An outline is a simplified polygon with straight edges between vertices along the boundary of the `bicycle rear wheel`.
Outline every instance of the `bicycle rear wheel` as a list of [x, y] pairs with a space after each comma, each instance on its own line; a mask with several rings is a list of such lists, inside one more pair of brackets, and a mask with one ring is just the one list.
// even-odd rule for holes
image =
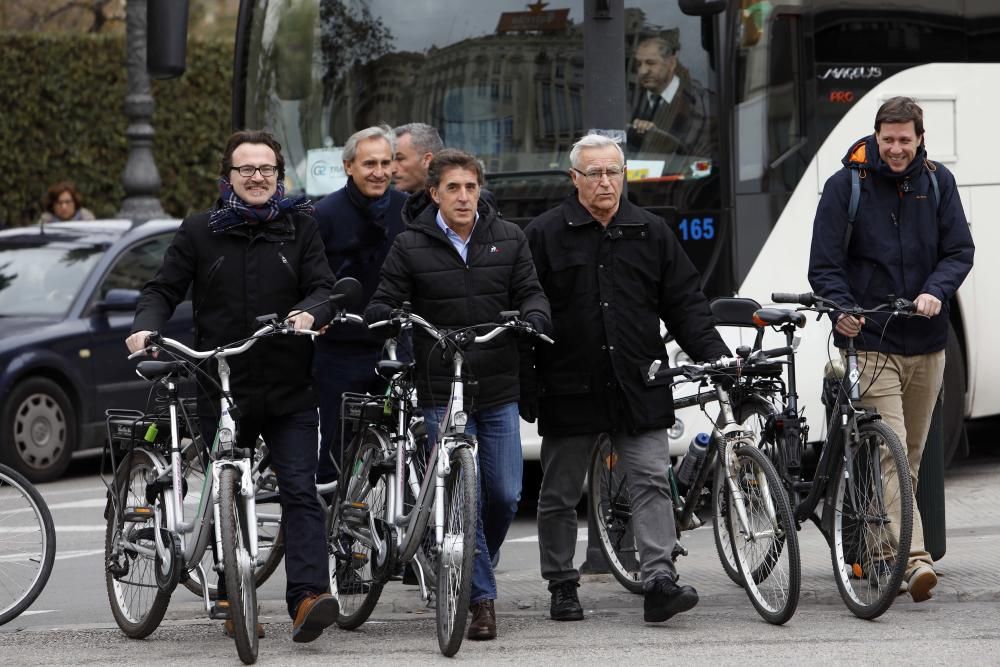
[[226, 466], [219, 474], [219, 484], [218, 497], [223, 566], [234, 639], [239, 657], [245, 665], [256, 662], [258, 651], [258, 638], [256, 629], [258, 614], [253, 562], [250, 554], [248, 525], [240, 493], [241, 475], [238, 469]]
[[610, 438], [601, 437], [595, 448], [591, 463], [589, 477], [588, 509], [595, 518], [600, 547], [615, 579], [628, 591], [637, 594], [642, 592], [639, 555], [631, 523], [631, 505], [625, 472], [619, 462]]
[[860, 618], [873, 619], [885, 612], [896, 598], [907, 563], [912, 533], [913, 495], [906, 452], [897, 435], [882, 421], [870, 421], [859, 426], [857, 440], [846, 444], [845, 461], [833, 495], [833, 536], [831, 552], [835, 577], [839, 591], [849, 609]]
[[157, 469], [153, 455], [137, 448], [126, 459], [117, 471], [116, 488], [119, 492], [116, 498], [109, 497], [105, 513], [107, 520], [105, 543], [105, 580], [111, 611], [120, 629], [131, 638], [144, 638], [153, 632], [161, 622], [172, 592], [162, 590], [157, 582], [157, 565], [153, 519], [154, 508], [147, 499], [147, 476], [155, 477]]
[[[717, 553], [723, 568], [727, 575], [733, 582], [742, 587], [743, 583], [733, 552], [728, 525], [728, 485], [717, 469], [714, 475], [712, 492], [713, 506], [713, 531]], [[754, 433], [754, 443], [761, 444], [763, 430], [768, 417], [774, 410], [773, 405], [767, 401], [758, 397], [754, 397], [734, 406], [735, 419], [746, 432]]]
[[50, 511], [36, 488], [19, 473], [4, 465], [0, 465], [0, 626], [15, 618], [31, 605], [42, 591], [51, 573], [55, 555], [56, 537]]
[[331, 590], [337, 591], [339, 601], [338, 624], [343, 629], [355, 629], [365, 622], [375, 608], [389, 573], [387, 563], [378, 563], [375, 539], [383, 541], [392, 539], [392, 535], [385, 523], [386, 501], [386, 489], [384, 477], [376, 469], [382, 463], [385, 439], [373, 429], [365, 429], [349, 469], [342, 471], [337, 504], [329, 516], [328, 545], [330, 553]]
[[473, 452], [465, 446], [452, 450], [449, 474], [445, 481], [443, 502], [445, 513], [444, 539], [438, 557], [437, 594], [437, 635], [441, 652], [446, 656], [453, 656], [460, 648], [464, 634], [469, 608], [474, 559], [476, 548], [476, 533], [478, 517], [478, 481]]
[[791, 618], [797, 607], [801, 582], [801, 563], [796, 530], [788, 496], [773, 465], [764, 453], [752, 446], [745, 446], [738, 449], [730, 460], [737, 468], [733, 471], [739, 493], [729, 492], [728, 524], [734, 556], [749, 599], [762, 618], [773, 624], [783, 624]]

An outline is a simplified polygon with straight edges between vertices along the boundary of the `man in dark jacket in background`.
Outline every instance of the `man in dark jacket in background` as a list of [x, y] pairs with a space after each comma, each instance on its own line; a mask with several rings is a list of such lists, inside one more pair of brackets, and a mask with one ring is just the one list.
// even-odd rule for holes
[[[429, 165], [427, 190], [409, 199], [403, 213], [408, 228], [398, 236], [382, 270], [381, 282], [365, 314], [366, 322], [383, 321], [406, 300], [412, 304], [412, 311], [440, 329], [452, 330], [497, 321], [501, 311], [516, 310], [542, 334], [549, 330], [549, 304], [538, 282], [526, 239], [521, 229], [497, 216], [495, 209], [479, 198], [484, 174], [476, 158], [460, 151], [445, 149], [436, 154]], [[493, 639], [496, 635], [494, 603], [497, 594], [491, 559], [499, 551], [516, 511], [521, 490], [522, 466], [518, 413], [519, 389], [519, 354], [515, 338], [507, 333], [487, 343], [470, 347], [464, 352], [466, 363], [463, 370], [479, 382], [464, 432], [477, 436], [480, 480], [480, 508], [472, 584], [470, 639]], [[452, 376], [451, 359], [444, 359], [429, 335], [414, 327], [414, 345], [418, 398], [425, 414], [429, 436], [434, 440], [450, 394]]]
[[670, 465], [667, 429], [675, 422], [669, 386], [646, 387], [642, 373], [666, 352], [660, 330], [661, 319], [684, 350], [696, 359], [712, 360], [730, 353], [715, 329], [706, 298], [699, 289], [700, 278], [664, 220], [637, 207], [621, 196], [626, 169], [622, 147], [607, 137], [589, 134], [577, 142], [570, 153], [571, 175], [577, 192], [559, 206], [534, 219], [526, 230], [539, 279], [552, 304], [555, 345], [537, 346], [538, 406], [527, 396], [522, 405], [524, 416], [532, 422], [537, 408], [543, 476], [538, 505], [538, 522], [541, 571], [552, 595], [551, 617], [556, 620], [582, 620], [583, 614], [576, 590], [580, 573], [572, 566], [577, 538], [577, 507], [597, 437], [609, 433], [628, 478], [645, 595], [645, 620], [663, 621], [694, 606], [699, 598], [691, 586], [678, 586], [672, 555], [676, 537], [667, 471]]
[[[343, 153], [344, 167], [349, 179], [343, 188], [329, 195], [317, 204], [315, 215], [331, 269], [336, 278], [354, 277], [362, 284], [363, 297], [357, 308], [362, 311], [378, 285], [381, 266], [396, 236], [403, 228], [401, 213], [407, 194], [389, 188], [393, 170], [396, 136], [387, 125], [360, 130], [347, 139]], [[373, 370], [381, 355], [383, 339], [358, 324], [334, 324], [316, 341], [315, 380], [319, 394], [321, 436], [318, 481], [324, 483], [337, 479], [341, 456], [341, 397], [344, 392], [380, 394], [385, 390], [385, 382]]]
[[[817, 294], [845, 307], [875, 307], [897, 296], [913, 300], [921, 317], [903, 318], [835, 316], [835, 344], [843, 349], [847, 337], [855, 338], [861, 372], [860, 387], [864, 404], [877, 410], [906, 446], [914, 493], [933, 409], [942, 385], [949, 324], [949, 304], [973, 265], [974, 245], [953, 175], [943, 165], [927, 160], [921, 108], [910, 98], [896, 96], [883, 104], [876, 114], [874, 134], [855, 142], [843, 160], [844, 167], [826, 181], [814, 223], [809, 272], [810, 285]], [[931, 557], [925, 550], [919, 512], [914, 501], [912, 542], [904, 581], [914, 601], [928, 600], [937, 581]], [[860, 170], [860, 196], [854, 225], [849, 224], [852, 169]], [[897, 498], [887, 509], [898, 512], [898, 493], [886, 485], [886, 499]]]
[[[239, 131], [229, 138], [222, 161], [221, 197], [214, 210], [184, 219], [165, 255], [160, 271], [144, 288], [126, 345], [131, 353], [144, 349], [150, 332], [160, 330], [192, 286], [197, 349], [209, 349], [241, 340], [260, 327], [255, 318], [271, 313], [286, 316], [295, 329], [315, 329], [332, 317], [328, 302], [333, 282], [308, 200], [283, 197], [284, 161], [278, 141], [263, 131]], [[269, 447], [274, 468], [280, 472], [280, 496], [285, 534], [286, 602], [293, 624], [293, 642], [311, 642], [336, 620], [339, 605], [329, 592], [329, 572], [324, 511], [315, 492], [317, 412], [311, 377], [312, 342], [305, 336], [275, 336], [260, 340], [244, 354], [229, 358], [232, 392], [239, 409], [237, 447], [254, 450], [258, 436], [263, 436]], [[218, 417], [218, 402], [208, 410], [199, 405], [203, 431], [214, 427]], [[220, 597], [225, 594], [220, 576]], [[211, 441], [210, 429], [204, 436]]]

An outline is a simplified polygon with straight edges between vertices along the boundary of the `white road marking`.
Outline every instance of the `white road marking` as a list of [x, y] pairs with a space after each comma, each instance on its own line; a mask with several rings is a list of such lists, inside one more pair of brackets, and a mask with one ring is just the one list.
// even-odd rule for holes
[[60, 610], [28, 610], [21, 613], [20, 616], [28, 616], [49, 613], [54, 613]]

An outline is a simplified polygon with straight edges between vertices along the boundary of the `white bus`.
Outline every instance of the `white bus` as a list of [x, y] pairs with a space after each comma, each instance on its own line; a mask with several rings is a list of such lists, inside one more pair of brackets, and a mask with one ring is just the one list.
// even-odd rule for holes
[[[976, 266], [952, 307], [944, 412], [947, 459], [962, 447], [965, 419], [1000, 413], [1000, 355], [990, 354], [984, 341], [1000, 322], [987, 291], [1000, 281], [1000, 261], [990, 259], [998, 234], [988, 217], [1000, 209], [1000, 141], [991, 122], [1000, 70], [1000, 5], [993, 0], [772, 0], [552, 0], [527, 4], [522, 0], [399, 2], [395, 0], [242, 0], [237, 30], [233, 106], [233, 127], [266, 127], [277, 133], [286, 153], [289, 189], [320, 197], [343, 183], [339, 150], [350, 133], [376, 123], [427, 122], [439, 129], [447, 145], [477, 154], [487, 168], [487, 182], [506, 217], [524, 223], [572, 193], [567, 159], [572, 142], [591, 129], [624, 130], [643, 95], [634, 55], [643, 41], [656, 36], [684, 95], [704, 108], [701, 133], [654, 145], [628, 147], [630, 199], [667, 218], [701, 273], [708, 296], [741, 295], [766, 303], [772, 291], [804, 291], [812, 222], [822, 186], [852, 141], [873, 130], [874, 112], [884, 99], [901, 93], [916, 98], [924, 108], [928, 154], [954, 171], [978, 249]], [[828, 355], [829, 323], [808, 324], [800, 349], [799, 392], [815, 439], [822, 438], [821, 374]], [[701, 426], [698, 414], [684, 413], [671, 435], [678, 454]], [[527, 455], [538, 451], [533, 427], [524, 426]]]

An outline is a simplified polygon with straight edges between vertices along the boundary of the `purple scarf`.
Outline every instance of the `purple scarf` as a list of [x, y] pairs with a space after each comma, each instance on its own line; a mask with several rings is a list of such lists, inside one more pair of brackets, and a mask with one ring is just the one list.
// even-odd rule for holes
[[221, 233], [242, 225], [252, 223], [267, 223], [288, 212], [300, 212], [312, 214], [313, 208], [311, 201], [305, 197], [285, 197], [284, 183], [278, 182], [276, 192], [262, 205], [248, 205], [234, 191], [230, 182], [225, 178], [219, 180], [220, 194], [219, 205], [211, 214], [209, 225], [210, 231], [214, 234]]

